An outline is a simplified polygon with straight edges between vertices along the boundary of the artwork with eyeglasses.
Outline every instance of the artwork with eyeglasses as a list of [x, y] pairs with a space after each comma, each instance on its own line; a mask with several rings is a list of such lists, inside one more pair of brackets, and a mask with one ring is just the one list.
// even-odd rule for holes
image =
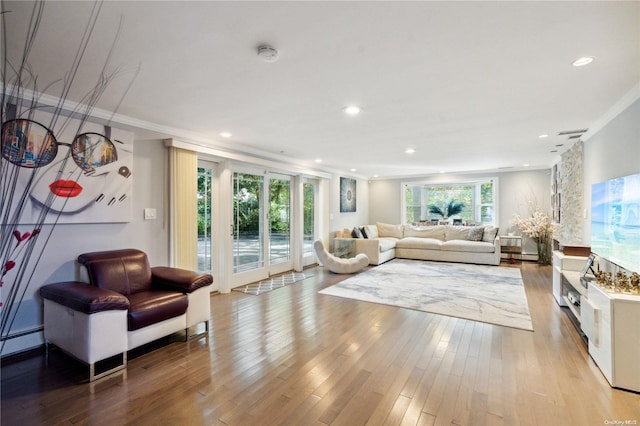
[[[56, 220], [70, 223], [95, 222], [121, 222], [130, 220], [130, 208], [132, 148], [130, 143], [126, 143], [116, 138], [90, 131], [74, 136], [72, 142], [62, 142], [57, 139], [52, 131], [38, 122], [28, 119], [16, 119], [5, 121], [2, 125], [1, 148], [2, 158], [16, 167], [25, 188], [29, 188], [29, 197], [35, 209], [49, 206], [49, 212], [59, 216]], [[123, 211], [119, 206], [127, 205]], [[126, 136], [128, 132], [120, 131]]]

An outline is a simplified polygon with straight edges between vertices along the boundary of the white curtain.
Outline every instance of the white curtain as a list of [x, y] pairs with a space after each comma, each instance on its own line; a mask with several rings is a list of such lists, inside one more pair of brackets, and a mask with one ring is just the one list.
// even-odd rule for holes
[[174, 147], [169, 147], [170, 179], [170, 262], [172, 266], [197, 271], [197, 156], [196, 152]]

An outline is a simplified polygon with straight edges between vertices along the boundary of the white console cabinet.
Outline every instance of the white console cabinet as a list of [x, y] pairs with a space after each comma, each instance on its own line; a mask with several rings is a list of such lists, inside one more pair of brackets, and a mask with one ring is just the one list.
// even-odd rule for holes
[[[640, 392], [640, 296], [608, 292], [593, 282], [589, 282], [586, 289], [580, 282], [580, 273], [588, 258], [576, 256], [567, 256], [556, 250], [553, 255], [553, 295], [559, 306], [568, 307], [579, 323], [580, 328], [588, 339], [589, 354], [596, 363], [611, 386]], [[572, 303], [569, 293], [579, 293], [579, 303]]]
[[628, 295], [607, 292], [596, 284], [589, 283], [588, 290], [588, 305], [583, 304], [583, 312], [589, 305], [593, 310], [593, 335], [589, 337], [589, 353], [599, 367], [606, 378], [612, 386], [640, 392], [640, 296]]

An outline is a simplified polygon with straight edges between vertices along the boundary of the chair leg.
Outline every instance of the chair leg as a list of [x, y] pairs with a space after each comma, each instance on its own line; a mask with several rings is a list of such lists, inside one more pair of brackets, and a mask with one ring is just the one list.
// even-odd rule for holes
[[89, 382], [92, 382], [98, 379], [106, 376], [116, 372], [122, 370], [126, 369], [127, 365], [127, 352], [125, 351], [122, 355], [123, 360], [122, 364], [98, 374], [95, 374], [95, 363], [89, 363]]
[[208, 335], [209, 329], [209, 320], [205, 321], [204, 320], [205, 330], [202, 332], [191, 335], [189, 335], [189, 328], [185, 329], [185, 334], [186, 336], [185, 341], [189, 340], [191, 338], [198, 337], [196, 336]]

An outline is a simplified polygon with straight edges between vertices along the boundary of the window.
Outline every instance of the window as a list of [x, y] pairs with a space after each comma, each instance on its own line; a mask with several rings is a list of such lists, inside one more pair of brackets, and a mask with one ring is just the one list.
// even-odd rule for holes
[[495, 211], [495, 199], [497, 178], [474, 181], [443, 183], [436, 184], [420, 182], [404, 183], [403, 214], [402, 222], [406, 224], [414, 224], [445, 220], [458, 219], [465, 223], [496, 224]]

